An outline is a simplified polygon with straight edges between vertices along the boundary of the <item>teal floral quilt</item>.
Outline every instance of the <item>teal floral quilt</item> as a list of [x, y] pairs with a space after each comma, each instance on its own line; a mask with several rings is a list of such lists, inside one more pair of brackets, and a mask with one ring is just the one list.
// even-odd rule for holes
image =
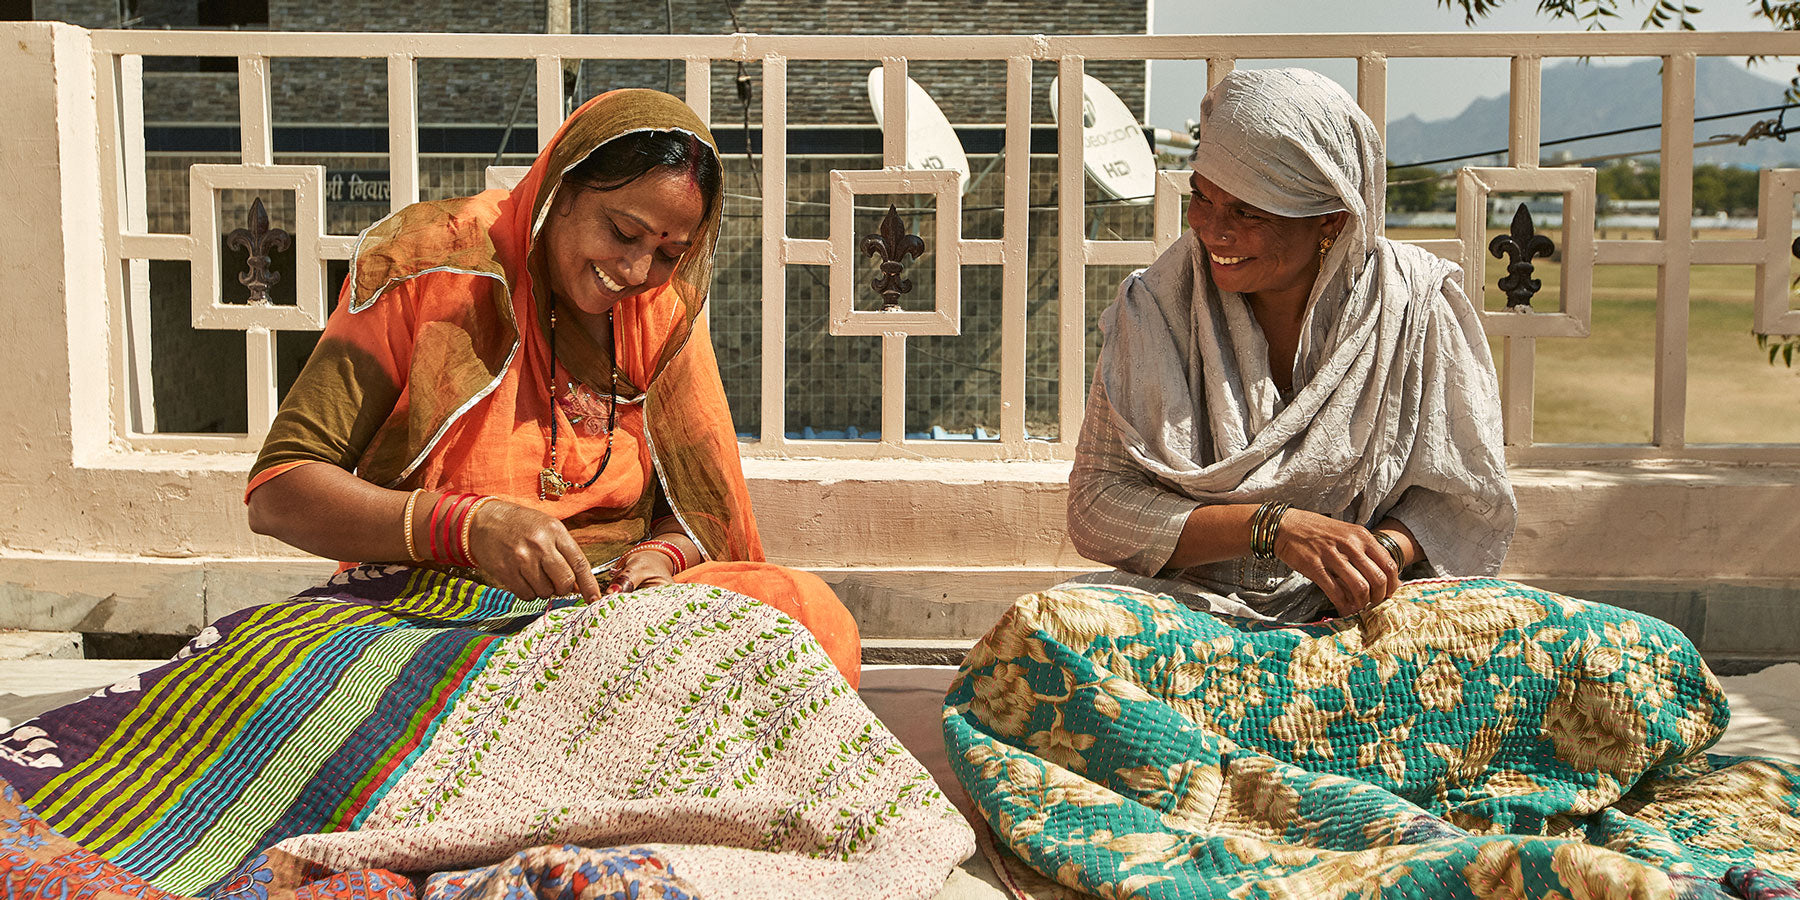
[[1437, 898], [1563, 900], [1598, 898], [1793, 898], [1800, 871], [1800, 764], [1706, 754], [1729, 720], [1727, 701], [1694, 646], [1673, 626], [1632, 612], [1493, 579], [1417, 581], [1360, 616], [1298, 626], [1231, 620], [1196, 612], [1168, 598], [1117, 587], [1069, 586], [1025, 597], [973, 648], [945, 701], [944, 728], [951, 763], [998, 839], [1004, 880], [1020, 895], [1167, 898]]

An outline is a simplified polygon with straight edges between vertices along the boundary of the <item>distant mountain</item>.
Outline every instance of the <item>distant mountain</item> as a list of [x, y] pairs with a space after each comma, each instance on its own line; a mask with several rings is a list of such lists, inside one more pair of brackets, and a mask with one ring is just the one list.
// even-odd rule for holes
[[[1572, 60], [1543, 69], [1542, 141], [1657, 123], [1661, 115], [1660, 60], [1646, 59], [1623, 65], [1594, 65]], [[1408, 163], [1506, 147], [1509, 98], [1504, 94], [1475, 100], [1455, 118], [1427, 122], [1412, 116], [1390, 122], [1388, 129], [1388, 158], [1393, 163]], [[1782, 104], [1785, 83], [1748, 72], [1735, 60], [1701, 57], [1696, 68], [1696, 117]], [[1695, 150], [1695, 160], [1754, 168], [1800, 164], [1800, 133], [1785, 143], [1764, 137], [1743, 147], [1732, 144]], [[1575, 158], [1635, 150], [1654, 150], [1660, 146], [1660, 131], [1650, 129], [1633, 133], [1544, 147], [1546, 163], [1565, 150]], [[1757, 120], [1775, 118], [1772, 112], [1694, 124], [1696, 143], [1726, 133], [1741, 134]], [[1800, 109], [1788, 110], [1786, 124], [1800, 129]], [[1774, 74], [1787, 75], [1781, 63], [1772, 61], [1760, 67]], [[1498, 165], [1489, 158], [1461, 161], [1450, 165]]]

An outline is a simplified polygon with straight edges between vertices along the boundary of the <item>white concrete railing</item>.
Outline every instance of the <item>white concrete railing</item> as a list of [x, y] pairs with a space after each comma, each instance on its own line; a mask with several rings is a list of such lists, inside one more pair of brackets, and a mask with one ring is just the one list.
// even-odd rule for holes
[[[135, 330], [126, 290], [141, 291], [145, 258], [190, 258], [202, 249], [191, 234], [149, 234], [133, 205], [133, 94], [135, 53], [237, 55], [250, 90], [244, 91], [250, 163], [270, 158], [265, 63], [270, 55], [386, 56], [405, 111], [417, 59], [435, 56], [529, 56], [544, 81], [563, 58], [664, 53], [688, 62], [688, 84], [699, 86], [713, 60], [758, 60], [778, 79], [783, 59], [821, 56], [1007, 59], [1008, 140], [1015, 149], [1026, 139], [1023, 70], [1033, 60], [1055, 60], [1065, 78], [1093, 59], [1209, 57], [1216, 76], [1238, 58], [1342, 54], [1360, 59], [1362, 101], [1380, 122], [1386, 58], [1437, 54], [1513, 57], [1519, 81], [1534, 86], [1543, 55], [1661, 55], [1673, 133], [1665, 136], [1665, 160], [1686, 166], [1694, 53], [1796, 55], [1798, 35], [1505, 35], [1467, 36], [956, 38], [630, 38], [563, 37], [110, 33], [44, 23], [0, 23], [0, 76], [7, 78], [10, 128], [0, 136], [0, 170], [8, 174], [8, 214], [0, 217], [0, 337], [9, 371], [0, 411], [0, 627], [63, 631], [191, 633], [216, 616], [316, 582], [332, 565], [248, 531], [241, 500], [250, 440], [136, 433], [131, 426]], [[1757, 241], [1686, 241], [1688, 180], [1670, 175], [1664, 182], [1663, 241], [1592, 241], [1594, 265], [1663, 264], [1657, 444], [1616, 448], [1514, 447], [1521, 522], [1503, 574], [1583, 596], [1623, 597], [1690, 630], [1711, 651], [1791, 657], [1800, 624], [1800, 555], [1782, 551], [1800, 544], [1800, 463], [1789, 448], [1692, 448], [1681, 440], [1686, 267], [1734, 260], [1783, 272], [1769, 226]], [[1025, 170], [1039, 160], [1019, 151], [1006, 158], [1006, 230], [1000, 242], [962, 241], [961, 265], [1000, 265], [1005, 274], [1008, 429], [999, 448], [955, 442], [839, 446], [785, 441], [779, 426], [746, 446], [751, 491], [770, 558], [822, 573], [848, 602], [867, 636], [965, 641], [984, 632], [1012, 598], [1096, 565], [1079, 557], [1063, 530], [1069, 446], [1025, 439], [1020, 417]], [[1133, 243], [1084, 239], [1079, 204], [1060, 209], [1064, 276], [1090, 265], [1146, 262], [1180, 222], [1168, 204], [1155, 240]], [[766, 216], [765, 284], [830, 248], [781, 236], [782, 215]], [[1577, 338], [1512, 336], [1512, 436], [1530, 411], [1528, 352], [1534, 341]], [[1082, 277], [1060, 279], [1063, 348], [1082, 346]], [[1081, 197], [1080, 140], [1064, 131], [1058, 173], [1064, 197]], [[782, 93], [765, 73], [764, 125], [779, 152]], [[1515, 158], [1535, 157], [1535, 117], [1521, 113], [1513, 130]], [[394, 152], [417, 159], [414, 119], [395, 116]], [[348, 237], [311, 235], [319, 256], [348, 253]], [[406, 166], [394, 165], [397, 203], [419, 194]], [[1058, 415], [1072, 438], [1081, 398], [1065, 392]], [[265, 349], [272, 319], [234, 323]], [[1063, 383], [1080, 384], [1084, 359], [1064, 351]], [[887, 337], [890, 385], [898, 383], [898, 337]], [[251, 395], [266, 419], [274, 391], [261, 381]], [[781, 357], [773, 353], [762, 384], [780, 384]], [[1568, 177], [1523, 166], [1505, 178]], [[927, 454], [993, 454], [1001, 459], [920, 459]], [[1565, 462], [1588, 453], [1615, 457], [1593, 466]], [[1535, 91], [1515, 90], [1524, 111], [1535, 110]], [[781, 412], [780, 392], [765, 395], [764, 411]], [[1465, 244], [1448, 240], [1433, 249], [1457, 256]], [[779, 316], [778, 291], [764, 301]]]
[[[1756, 329], [1767, 334], [1800, 334], [1800, 311], [1789, 310], [1788, 285], [1791, 199], [1800, 187], [1800, 171], [1765, 171], [1759, 236], [1739, 240], [1687, 241], [1691, 222], [1693, 118], [1696, 56], [1800, 55], [1800, 35], [1772, 33], [1155, 36], [708, 36], [349, 34], [100, 31], [91, 34], [97, 81], [107, 273], [113, 341], [109, 414], [114, 445], [134, 451], [254, 451], [275, 412], [274, 331], [321, 327], [324, 260], [348, 258], [354, 237], [322, 233], [319, 167], [273, 165], [269, 60], [278, 57], [386, 57], [392, 208], [418, 200], [417, 63], [434, 57], [535, 60], [539, 141], [547, 139], [562, 118], [564, 59], [675, 59], [685, 64], [687, 97], [703, 117], [710, 113], [711, 67], [718, 62], [761, 64], [763, 145], [761, 435], [743, 448], [752, 457], [1070, 459], [1084, 401], [1085, 266], [1147, 264], [1181, 233], [1184, 178], [1171, 172], [1158, 180], [1153, 240], [1096, 240], [1085, 237], [1081, 132], [1065, 125], [1058, 131], [1059, 246], [1057, 441], [1027, 436], [1025, 384], [1029, 145], [1032, 64], [1051, 61], [1066, 85], [1096, 60], [1203, 59], [1214, 82], [1242, 59], [1302, 57], [1356, 59], [1358, 101], [1384, 125], [1389, 58], [1496, 57], [1511, 60], [1510, 168], [1464, 169], [1459, 177], [1457, 238], [1418, 242], [1465, 267], [1471, 284], [1481, 284], [1488, 260], [1482, 237], [1489, 191], [1542, 191], [1563, 193], [1570, 215], [1565, 231], [1562, 312], [1546, 314], [1485, 313], [1489, 334], [1502, 336], [1506, 434], [1514, 463], [1674, 458], [1773, 462], [1800, 461], [1800, 445], [1690, 446], [1685, 438], [1689, 267], [1733, 263], [1757, 267]], [[996, 60], [1006, 63], [1003, 231], [1000, 239], [967, 239], [956, 222], [939, 231], [935, 312], [851, 312], [848, 271], [856, 262], [847, 209], [858, 192], [937, 194], [941, 213], [953, 212], [957, 186], [941, 172], [906, 170], [906, 129], [885, 129], [882, 170], [834, 173], [832, 236], [826, 240], [790, 238], [787, 230], [787, 103], [791, 60], [877, 60], [885, 66], [885, 107], [905, 116], [907, 60]], [[1545, 57], [1659, 56], [1663, 63], [1661, 240], [1595, 240], [1593, 170], [1538, 167], [1541, 70]], [[1594, 266], [1658, 266], [1654, 427], [1650, 444], [1532, 446], [1534, 355], [1538, 341], [1586, 337]], [[146, 231], [141, 59], [144, 55], [237, 57], [242, 164], [194, 168], [190, 234], [159, 234]], [[250, 426], [244, 435], [158, 434], [141, 427], [151, 406], [147, 261], [184, 260], [193, 264], [193, 325], [245, 332]], [[834, 335], [881, 335], [881, 441], [794, 440], [784, 411], [785, 273], [789, 266], [830, 267]], [[1001, 269], [1000, 414], [998, 442], [906, 440], [904, 426], [907, 336], [956, 332], [957, 267], [997, 266]], [[298, 195], [299, 306], [229, 306], [218, 301], [211, 190], [229, 187], [292, 189]], [[1059, 97], [1061, 123], [1080, 122], [1080, 93]]]

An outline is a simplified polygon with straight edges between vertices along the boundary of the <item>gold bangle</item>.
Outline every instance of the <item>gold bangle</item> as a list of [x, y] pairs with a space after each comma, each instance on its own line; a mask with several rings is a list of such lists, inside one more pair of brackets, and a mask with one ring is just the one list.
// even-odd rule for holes
[[1402, 570], [1406, 567], [1405, 554], [1398, 542], [1393, 536], [1383, 531], [1376, 530], [1371, 532], [1376, 541], [1389, 553], [1396, 565], [1397, 570]]
[[406, 552], [410, 561], [415, 562], [420, 561], [416, 551], [413, 522], [417, 499], [424, 489], [420, 488], [410, 492], [404, 508], [403, 519], [403, 530]]
[[1251, 519], [1251, 533], [1250, 548], [1254, 557], [1260, 560], [1275, 559], [1275, 544], [1279, 534], [1281, 519], [1292, 504], [1278, 501], [1266, 501], [1258, 507]]
[[464, 518], [460, 539], [460, 543], [463, 559], [472, 566], [478, 568], [479, 564], [473, 557], [470, 545], [472, 527], [476, 514], [484, 504], [497, 499], [492, 496], [484, 496], [474, 501]]

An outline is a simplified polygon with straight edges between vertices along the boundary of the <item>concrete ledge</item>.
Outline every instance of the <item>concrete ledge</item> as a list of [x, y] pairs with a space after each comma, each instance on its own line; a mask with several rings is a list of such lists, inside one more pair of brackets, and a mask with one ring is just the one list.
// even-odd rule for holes
[[1088, 565], [1069, 543], [1065, 529], [1067, 482], [1070, 466], [1067, 462], [978, 462], [931, 460], [858, 460], [746, 459], [746, 474], [766, 552], [771, 560], [810, 569], [992, 566], [1077, 567]]
[[84, 658], [82, 634], [70, 632], [19, 631], [0, 631], [0, 660], [78, 660]]
[[973, 640], [870, 639], [863, 642], [862, 661], [866, 665], [936, 666], [959, 666], [974, 644]]
[[[769, 555], [777, 562], [817, 572], [836, 588], [869, 638], [964, 642], [983, 634], [1016, 597], [1100, 567], [1076, 555], [1063, 528], [1068, 463], [756, 459], [745, 461]], [[1800, 659], [1800, 555], [1788, 550], [1800, 545], [1800, 467], [1640, 462], [1566, 469], [1518, 468], [1512, 472], [1522, 517], [1503, 575], [1544, 588], [1639, 610], [1677, 624], [1708, 655], [1756, 660]], [[164, 559], [172, 538], [151, 528], [130, 537], [153, 545], [140, 556], [37, 552], [0, 542], [0, 627], [93, 634], [193, 634], [204, 623], [242, 607], [275, 600], [321, 581], [334, 569], [327, 561], [243, 549], [237, 553]], [[220, 532], [243, 527], [222, 519], [215, 523]], [[117, 532], [101, 545], [123, 543]]]
[[1513, 468], [1510, 472], [1520, 508], [1519, 526], [1503, 573], [1515, 578], [1659, 581], [1700, 584], [1741, 581], [1800, 583], [1800, 524], [1800, 467], [1660, 462], [1639, 462], [1627, 464], [1562, 468]]
[[[768, 556], [775, 561], [810, 569], [1017, 567], [1071, 569], [1088, 566], [1069, 541], [1065, 529], [1067, 461], [1014, 461], [749, 459], [745, 465]], [[1800, 543], [1800, 467], [1713, 463], [1634, 462], [1573, 468], [1519, 467], [1510, 470], [1522, 513], [1507, 572], [1570, 578], [1615, 578], [1702, 582], [1717, 579], [1800, 579], [1800, 554], [1779, 552]], [[145, 560], [159, 558], [317, 562], [247, 531], [241, 500], [241, 479], [228, 473], [198, 468], [160, 473], [155, 491], [133, 490], [128, 482], [150, 473], [80, 469], [57, 479], [0, 473], [0, 504], [31, 512], [0, 524], [0, 547], [7, 556]], [[104, 597], [78, 580], [66, 590]], [[129, 504], [111, 504], [113, 497], [133, 497]]]
[[1641, 612], [1676, 625], [1710, 661], [1734, 674], [1761, 668], [1774, 662], [1800, 661], [1800, 582], [1776, 581], [1719, 581], [1696, 584], [1692, 583], [1611, 579], [1564, 579], [1547, 577], [1518, 579], [1547, 590]]
[[32, 555], [0, 557], [0, 628], [93, 633], [194, 634], [209, 621], [241, 608], [279, 599], [322, 581], [336, 569], [333, 563], [317, 560], [153, 559], [97, 559]]
[[[41, 556], [0, 557], [0, 628], [87, 633], [182, 635], [196, 633], [205, 623], [242, 608], [278, 600], [324, 581], [336, 567], [327, 561], [192, 559], [98, 560]], [[812, 568], [837, 591], [858, 621], [864, 637], [970, 640], [983, 634], [1017, 597], [1052, 585], [1097, 566], [1073, 568], [1001, 567], [953, 569], [897, 568]]]
[[[1068, 570], [1097, 567], [1077, 554], [1065, 532], [1068, 462], [960, 462], [956, 461], [752, 459], [745, 466], [770, 559], [804, 568], [857, 570], [1013, 567]], [[1778, 580], [1800, 584], [1800, 555], [1782, 551], [1800, 544], [1800, 467], [1717, 463], [1643, 461], [1564, 468], [1514, 467], [1510, 471], [1521, 515], [1505, 571], [1510, 577], [1657, 580], [1698, 584], [1719, 580]]]
[[864, 640], [910, 639], [970, 641], [984, 634], [1020, 596], [1048, 588], [1072, 576], [1102, 568], [1092, 565], [1081, 568], [986, 567], [952, 568], [816, 568], [811, 570], [833, 587], [857, 621]]
[[[284, 560], [82, 560], [0, 557], [0, 627], [106, 635], [192, 635], [206, 622], [243, 607], [275, 601], [320, 582], [335, 569], [329, 562], [298, 563]], [[870, 661], [951, 664], [1019, 598], [1097, 567], [1021, 567], [813, 569], [838, 593], [857, 620], [867, 646], [879, 649]], [[1758, 668], [1771, 662], [1800, 660], [1800, 580], [1747, 579], [1694, 582], [1639, 579], [1508, 575], [1543, 589], [1635, 610], [1677, 625], [1710, 659], [1737, 660], [1731, 666]]]
[[163, 664], [162, 660], [37, 660], [0, 660], [0, 693], [23, 697], [66, 693], [70, 691], [89, 691], [116, 683]]

